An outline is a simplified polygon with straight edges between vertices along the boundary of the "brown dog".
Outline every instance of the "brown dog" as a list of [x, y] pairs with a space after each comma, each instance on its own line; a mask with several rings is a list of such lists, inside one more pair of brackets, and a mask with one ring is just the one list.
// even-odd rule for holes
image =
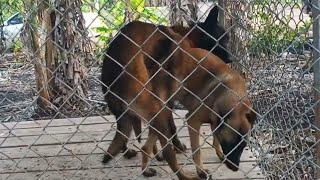
[[[157, 26], [151, 24], [140, 22], [132, 22], [126, 25], [110, 45], [102, 69], [102, 79], [103, 85], [102, 89], [105, 94], [109, 94], [110, 87], [120, 74], [125, 65], [130, 64], [133, 59], [137, 59], [136, 55], [140, 52], [141, 61], [141, 67], [138, 69], [145, 71], [146, 79], [148, 79], [154, 75], [158, 71], [160, 64], [168, 55], [169, 51], [169, 46], [173, 42], [169, 39], [171, 35], [166, 33], [173, 30], [188, 39], [191, 47], [198, 47], [211, 51], [226, 62], [230, 62], [227, 47], [228, 37], [224, 29], [218, 25], [218, 8], [214, 7], [210, 12], [205, 22], [196, 24], [189, 28], [178, 26], [171, 27]], [[108, 101], [110, 95], [106, 95], [106, 99], [112, 112], [117, 118], [117, 132], [104, 158], [103, 162], [107, 162], [120, 152], [122, 150], [126, 152], [125, 157], [129, 158], [136, 155], [135, 151], [127, 148], [126, 144], [133, 127], [137, 136], [141, 131], [141, 127], [140, 118], [133, 113], [128, 112], [123, 114], [126, 110], [124, 109], [119, 109], [118, 106], [112, 107], [112, 103]], [[174, 136], [173, 143], [178, 150], [185, 151], [185, 146], [178, 140], [177, 136]], [[170, 128], [173, 134], [176, 134], [176, 128], [173, 119], [170, 117]], [[117, 68], [111, 69], [107, 68], [110, 66]], [[141, 51], [139, 51], [141, 46]]]
[[[255, 114], [251, 109], [251, 104], [247, 97], [247, 91], [245, 81], [240, 74], [227, 66], [222, 60], [202, 49], [191, 49], [186, 51], [197, 60], [203, 60], [198, 63], [203, 67], [199, 67], [195, 62], [193, 65], [188, 64], [189, 73], [179, 76], [184, 83], [185, 90], [179, 91], [177, 99], [190, 111], [187, 119], [194, 161], [197, 165], [197, 171], [200, 177], [206, 177], [201, 160], [201, 151], [199, 145], [199, 138], [200, 128], [203, 123], [210, 123], [212, 131], [214, 132], [214, 144], [218, 157], [232, 170], [237, 171], [239, 167], [240, 157], [246, 144], [244, 137], [252, 127], [255, 118]], [[191, 61], [192, 58], [184, 56], [184, 61]]]
[[[145, 31], [145, 34], [154, 33], [149, 39], [138, 38], [134, 43], [128, 40], [126, 35], [132, 35], [124, 30], [125, 35], [117, 37], [108, 50], [109, 59], [104, 61], [103, 70], [103, 80], [109, 88], [104, 91], [108, 93], [105, 97], [111, 110], [117, 116], [117, 128], [124, 131], [117, 132], [115, 139], [108, 149], [108, 153], [113, 153], [114, 149], [121, 149], [126, 142], [132, 127], [132, 123], [141, 119], [149, 124], [149, 136], [143, 148], [144, 153], [142, 166], [145, 176], [154, 176], [155, 170], [147, 168], [148, 159], [158, 138], [163, 148], [163, 154], [171, 169], [176, 172], [180, 179], [199, 179], [188, 175], [183, 172], [177, 162], [174, 149], [168, 142], [174, 134], [171, 128], [173, 122], [169, 102], [173, 99], [179, 100], [191, 113], [188, 119], [190, 137], [198, 174], [204, 176], [200, 155], [199, 144], [199, 129], [202, 123], [210, 123], [213, 129], [219, 127], [215, 134], [215, 144], [223, 150], [219, 155], [222, 160], [222, 153], [226, 155], [225, 162], [230, 169], [237, 170], [242, 152], [245, 145], [242, 135], [246, 134], [252, 127], [252, 120], [248, 118], [251, 113], [251, 105], [246, 96], [245, 82], [239, 74], [229, 68], [222, 60], [205, 50], [193, 48], [193, 40], [184, 40], [170, 28], [158, 27], [159, 31], [155, 31], [156, 28]], [[119, 50], [124, 42], [131, 51], [122, 54]], [[228, 116], [221, 120], [218, 116]], [[157, 61], [151, 60], [157, 56]]]
[[[213, 142], [216, 148], [219, 158], [232, 170], [237, 171], [239, 167], [240, 157], [246, 144], [245, 137], [253, 125], [255, 114], [251, 109], [251, 104], [247, 97], [247, 91], [245, 81], [239, 74], [227, 66], [221, 59], [205, 50], [197, 48], [191, 48], [190, 44], [183, 42], [179, 45], [183, 49], [175, 52], [168, 62], [163, 65], [164, 71], [160, 71], [156, 78], [151, 80], [151, 86], [156, 85], [157, 92], [154, 93], [159, 96], [163, 102], [168, 102], [169, 98], [178, 99], [189, 111], [187, 118], [189, 132], [193, 154], [193, 158], [195, 162], [198, 175], [203, 178], [207, 177], [207, 172], [203, 168], [199, 139], [200, 128], [203, 123], [210, 123], [215, 137]], [[142, 147], [143, 153], [143, 158], [142, 167], [145, 176], [150, 176], [154, 175], [156, 171], [152, 168], [148, 168], [148, 159], [151, 155], [152, 148], [159, 137], [164, 149], [164, 156], [168, 162], [173, 171], [177, 172], [180, 168], [176, 161], [174, 154], [170, 149], [170, 145], [166, 144], [166, 138], [171, 139], [170, 132], [166, 131], [167, 125], [165, 125], [166, 120], [172, 112], [164, 108], [161, 112], [157, 119], [150, 123], [149, 135], [146, 144]], [[197, 178], [188, 176], [180, 170], [177, 174], [180, 179], [190, 179]], [[171, 67], [179, 64], [179, 68], [172, 69]], [[162, 109], [158, 106], [158, 110]]]

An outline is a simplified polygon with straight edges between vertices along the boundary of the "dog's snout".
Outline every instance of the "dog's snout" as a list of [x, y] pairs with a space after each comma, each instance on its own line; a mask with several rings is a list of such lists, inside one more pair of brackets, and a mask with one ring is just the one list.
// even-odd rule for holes
[[225, 162], [227, 163], [225, 163], [228, 168], [233, 171], [238, 171], [239, 169], [239, 164], [237, 165], [233, 163], [231, 163], [227, 161]]
[[225, 162], [226, 166], [231, 170], [233, 171], [237, 171], [239, 170], [240, 158], [241, 154], [233, 153], [231, 153], [227, 158], [227, 160]]
[[235, 147], [234, 145], [226, 144], [225, 143], [224, 150], [224, 154], [229, 154], [226, 157], [225, 164], [229, 169], [233, 171], [237, 171], [239, 170], [240, 158], [243, 151], [243, 148], [244, 146], [239, 147], [239, 145], [237, 148], [233, 148]]

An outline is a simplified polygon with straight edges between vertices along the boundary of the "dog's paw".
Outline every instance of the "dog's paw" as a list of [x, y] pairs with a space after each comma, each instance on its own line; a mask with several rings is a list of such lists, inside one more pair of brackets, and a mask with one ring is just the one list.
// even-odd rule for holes
[[159, 153], [154, 157], [158, 160], [156, 161], [163, 161], [164, 159], [163, 155], [161, 152]]
[[178, 154], [185, 152], [186, 152], [186, 150], [187, 148], [185, 144], [181, 143], [178, 145], [173, 146], [175, 147], [175, 149], [176, 153], [180, 153]]
[[107, 163], [114, 158], [110, 155], [109, 154], [105, 154], [103, 158], [102, 163], [106, 164]]
[[202, 169], [204, 170], [198, 169], [197, 172], [198, 176], [202, 179], [210, 179], [211, 180], [212, 178], [210, 174], [208, 169]]
[[223, 153], [219, 151], [216, 151], [216, 154], [221, 162], [223, 162], [225, 158]]
[[180, 175], [182, 174], [178, 175], [179, 179], [182, 180], [201, 180], [201, 178], [199, 176], [190, 174], [188, 174]]
[[156, 170], [152, 168], [148, 168], [144, 170], [143, 175], [146, 177], [150, 177], [155, 176], [157, 172], [156, 171]]
[[137, 153], [136, 151], [132, 149], [129, 149], [125, 152], [124, 156], [125, 158], [130, 159], [133, 157], [134, 157], [138, 154]]

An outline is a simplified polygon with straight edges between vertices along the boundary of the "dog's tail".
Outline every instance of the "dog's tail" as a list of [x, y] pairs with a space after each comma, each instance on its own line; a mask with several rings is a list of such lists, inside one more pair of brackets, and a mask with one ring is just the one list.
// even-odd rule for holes
[[134, 118], [132, 118], [132, 125], [135, 135], [136, 136], [139, 143], [141, 143], [141, 138], [142, 128], [142, 124], [140, 119], [136, 117]]

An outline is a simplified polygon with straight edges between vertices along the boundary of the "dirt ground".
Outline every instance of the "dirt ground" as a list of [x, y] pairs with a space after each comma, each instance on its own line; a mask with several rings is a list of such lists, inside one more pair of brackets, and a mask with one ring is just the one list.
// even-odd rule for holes
[[0, 56], [0, 122], [15, 121], [25, 121], [37, 119], [44, 119], [66, 117], [92, 116], [95, 115], [104, 115], [108, 113], [105, 109], [105, 107], [102, 96], [101, 88], [98, 82], [100, 72], [99, 71], [99, 67], [91, 67], [89, 74], [89, 92], [87, 100], [89, 106], [80, 110], [76, 108], [74, 109], [60, 109], [59, 112], [54, 112], [46, 113], [37, 109], [36, 103], [36, 99], [38, 95], [36, 88], [33, 64], [28, 59], [24, 54], [5, 54], [4, 56]]
[[251, 143], [251, 147], [257, 153], [256, 156], [260, 158], [260, 164], [267, 177], [271, 179], [283, 178], [288, 179], [313, 179], [314, 172], [316, 171], [313, 160], [313, 156], [315, 148], [311, 148], [316, 142], [314, 134], [316, 131], [314, 124], [315, 117], [313, 108], [315, 104], [313, 85], [313, 72], [305, 66], [310, 56], [310, 52], [306, 52], [304, 55], [285, 53], [281, 56], [276, 58], [263, 68], [251, 66], [258, 69], [252, 71], [250, 96], [254, 99], [254, 107], [262, 116], [255, 125], [256, 131], [254, 129]]

